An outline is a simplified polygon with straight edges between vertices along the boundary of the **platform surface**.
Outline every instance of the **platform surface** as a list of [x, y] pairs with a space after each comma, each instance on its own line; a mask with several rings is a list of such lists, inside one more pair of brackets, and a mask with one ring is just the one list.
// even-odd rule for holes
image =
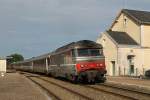
[[0, 100], [50, 100], [50, 98], [46, 95], [47, 94], [43, 92], [45, 91], [43, 91], [36, 85], [29, 80], [25, 77], [24, 76], [17, 73], [6, 73], [6, 75], [5, 73], [3, 77], [0, 73]]

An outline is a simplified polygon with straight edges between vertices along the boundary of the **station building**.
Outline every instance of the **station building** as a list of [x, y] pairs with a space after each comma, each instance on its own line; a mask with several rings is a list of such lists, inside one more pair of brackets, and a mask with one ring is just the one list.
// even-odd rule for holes
[[149, 69], [150, 69], [150, 12], [146, 11], [141, 11], [125, 9], [122, 9], [119, 13], [109, 29], [106, 31], [100, 34], [100, 35], [97, 40], [97, 43], [99, 43], [103, 45], [104, 49], [104, 54], [106, 58], [106, 60], [107, 74], [113, 76], [121, 76], [119, 75], [126, 76], [137, 76], [144, 75], [145, 71]]
[[4, 58], [0, 58], [0, 74], [2, 72], [6, 72], [6, 59]]

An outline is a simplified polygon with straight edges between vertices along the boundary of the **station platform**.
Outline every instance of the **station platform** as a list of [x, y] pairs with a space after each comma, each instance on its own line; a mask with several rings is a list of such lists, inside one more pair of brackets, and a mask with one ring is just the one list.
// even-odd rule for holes
[[29, 80], [24, 76], [17, 73], [9, 73], [1, 74], [0, 72], [0, 100], [50, 100], [50, 98], [37, 86]]

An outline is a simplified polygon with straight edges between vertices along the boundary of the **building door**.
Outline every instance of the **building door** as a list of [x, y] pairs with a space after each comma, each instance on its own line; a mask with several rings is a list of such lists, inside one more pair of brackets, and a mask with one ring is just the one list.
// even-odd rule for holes
[[130, 75], [134, 74], [134, 65], [130, 65]]
[[129, 75], [134, 75], [134, 62], [133, 64], [134, 55], [128, 55], [127, 59], [128, 57], [129, 69], [128, 71]]
[[112, 65], [112, 75], [115, 76], [115, 72], [116, 68], [115, 67], [115, 61], [111, 61]]

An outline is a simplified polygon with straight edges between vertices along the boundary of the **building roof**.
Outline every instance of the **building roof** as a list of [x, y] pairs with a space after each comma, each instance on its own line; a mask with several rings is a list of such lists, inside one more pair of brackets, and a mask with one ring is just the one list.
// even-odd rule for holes
[[111, 31], [107, 31], [107, 34], [117, 43], [121, 45], [138, 45], [138, 43], [134, 40], [125, 32]]
[[118, 15], [115, 20], [112, 24], [110, 28], [111, 31], [111, 29], [117, 21], [117, 20], [120, 16], [122, 13], [123, 13], [136, 23], [136, 24], [141, 25], [141, 24], [146, 25], [150, 25], [150, 12], [146, 11], [133, 10], [129, 9], [122, 9]]
[[150, 24], [150, 12], [146, 11], [130, 10], [128, 9], [122, 9], [121, 13], [122, 12], [125, 13], [127, 15], [132, 19], [139, 23], [140, 24]]

